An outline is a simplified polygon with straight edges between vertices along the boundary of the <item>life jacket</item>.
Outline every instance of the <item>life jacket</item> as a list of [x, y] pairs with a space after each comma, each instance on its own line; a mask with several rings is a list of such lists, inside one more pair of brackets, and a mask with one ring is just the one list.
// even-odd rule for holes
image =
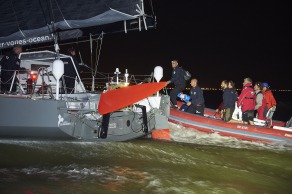
[[237, 105], [239, 106], [237, 107], [241, 106], [242, 110], [242, 112], [244, 112], [248, 110], [254, 110], [255, 106], [255, 97], [253, 88], [251, 83], [249, 83], [245, 85], [239, 97]]

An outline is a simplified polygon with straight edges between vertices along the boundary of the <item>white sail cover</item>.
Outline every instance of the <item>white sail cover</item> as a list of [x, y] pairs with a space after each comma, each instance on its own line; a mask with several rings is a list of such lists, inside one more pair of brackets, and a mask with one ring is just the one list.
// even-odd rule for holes
[[101, 26], [118, 22], [122, 22], [121, 27], [123, 29], [123, 23], [128, 20], [132, 20], [142, 15], [140, 11], [142, 0], [1, 0], [0, 19], [0, 49], [11, 47], [16, 44], [25, 45], [36, 44], [54, 40], [53, 39], [52, 33], [57, 32], [58, 38], [62, 40], [80, 37], [88, 27], [92, 27]]

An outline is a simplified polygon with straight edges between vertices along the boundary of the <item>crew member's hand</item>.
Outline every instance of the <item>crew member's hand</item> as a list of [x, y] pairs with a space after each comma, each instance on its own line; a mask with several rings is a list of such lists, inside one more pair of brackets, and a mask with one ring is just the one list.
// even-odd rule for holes
[[190, 106], [191, 104], [191, 102], [187, 102], [187, 106]]

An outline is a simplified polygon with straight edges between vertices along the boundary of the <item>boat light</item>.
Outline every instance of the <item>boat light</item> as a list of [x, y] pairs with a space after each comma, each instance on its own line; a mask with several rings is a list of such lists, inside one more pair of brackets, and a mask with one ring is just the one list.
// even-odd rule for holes
[[30, 75], [30, 79], [35, 82], [37, 79], [37, 74], [32, 72]]

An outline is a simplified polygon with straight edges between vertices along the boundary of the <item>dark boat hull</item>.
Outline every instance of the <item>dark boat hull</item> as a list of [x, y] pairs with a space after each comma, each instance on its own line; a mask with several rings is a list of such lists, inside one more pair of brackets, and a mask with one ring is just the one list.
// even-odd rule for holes
[[[13, 97], [0, 97], [0, 104], [1, 109], [0, 114], [0, 138], [35, 139], [60, 140], [100, 141], [124, 141], [142, 137], [149, 133], [154, 129], [159, 127], [166, 128], [168, 125], [166, 115], [162, 115], [160, 111], [147, 113], [147, 119], [152, 118], [156, 119], [156, 122], [148, 121], [146, 125], [143, 122], [143, 114], [131, 111], [117, 111], [109, 114], [109, 118], [108, 125], [103, 127], [104, 123], [102, 114], [98, 119], [95, 115], [93, 119], [84, 116], [89, 114], [80, 114], [80, 111], [70, 111], [67, 107], [66, 101], [62, 100], [43, 99], [37, 100], [22, 98], [18, 96]], [[106, 136], [102, 136], [100, 132], [104, 132], [105, 127], [106, 127]]]

